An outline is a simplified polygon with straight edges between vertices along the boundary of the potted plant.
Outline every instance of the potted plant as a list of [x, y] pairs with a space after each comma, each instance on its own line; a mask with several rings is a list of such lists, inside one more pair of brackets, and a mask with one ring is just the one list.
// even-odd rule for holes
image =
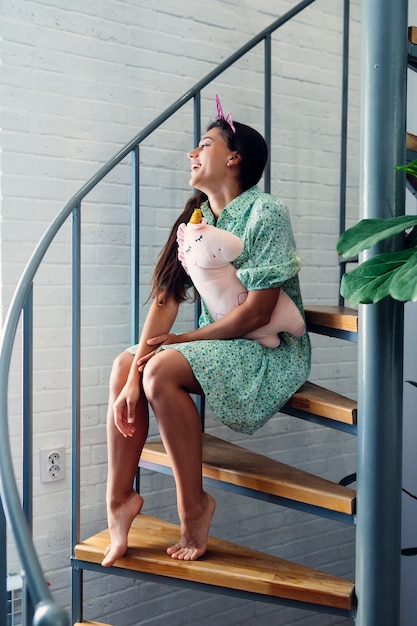
[[[352, 305], [375, 303], [387, 296], [402, 302], [409, 301], [417, 301], [417, 216], [399, 216], [394, 218], [382, 219], [363, 219], [354, 226], [343, 233], [337, 245], [337, 251], [346, 258], [353, 257], [383, 240], [400, 234], [406, 231], [403, 248], [393, 252], [382, 252], [361, 263], [342, 277], [340, 292]], [[395, 167], [413, 177], [417, 177], [417, 159], [409, 164]], [[401, 549], [402, 556], [417, 556], [417, 547]], [[417, 496], [402, 488], [404, 493], [417, 500]], [[417, 387], [417, 381], [408, 381], [412, 386]], [[351, 481], [356, 479], [356, 474], [347, 478]]]

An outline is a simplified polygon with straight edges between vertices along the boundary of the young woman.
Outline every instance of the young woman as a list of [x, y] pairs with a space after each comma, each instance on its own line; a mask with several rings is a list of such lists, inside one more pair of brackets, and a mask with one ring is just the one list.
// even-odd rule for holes
[[[236, 431], [252, 434], [282, 407], [307, 378], [310, 368], [310, 346], [308, 333], [299, 338], [283, 332], [279, 348], [268, 348], [253, 340], [241, 339], [245, 334], [268, 323], [281, 288], [289, 295], [303, 314], [298, 277], [300, 262], [296, 252], [288, 210], [281, 200], [263, 192], [256, 186], [262, 175], [267, 159], [266, 143], [258, 131], [224, 116], [218, 101], [218, 119], [212, 123], [196, 148], [188, 153], [191, 169], [190, 185], [199, 191], [189, 201], [175, 224], [155, 269], [152, 291], [153, 302], [146, 319], [138, 346], [124, 352], [114, 362], [111, 375], [108, 420], [108, 470], [107, 503], [111, 542], [106, 551], [102, 564], [109, 567], [126, 552], [128, 531], [134, 518], [141, 510], [143, 499], [133, 488], [133, 481], [148, 432], [148, 404], [152, 407], [174, 473], [181, 533], [178, 543], [166, 549], [169, 556], [182, 560], [194, 560], [205, 553], [211, 519], [215, 509], [215, 500], [202, 487], [202, 438], [200, 417], [190, 394], [205, 394], [209, 405], [220, 420]], [[233, 263], [239, 278], [248, 291], [247, 301], [214, 322], [203, 302], [199, 328], [180, 335], [170, 333], [181, 302], [185, 300], [189, 280], [177, 257], [176, 231], [180, 223], [187, 222], [196, 207], [200, 207], [208, 223], [236, 234], [243, 242], [243, 251]]]

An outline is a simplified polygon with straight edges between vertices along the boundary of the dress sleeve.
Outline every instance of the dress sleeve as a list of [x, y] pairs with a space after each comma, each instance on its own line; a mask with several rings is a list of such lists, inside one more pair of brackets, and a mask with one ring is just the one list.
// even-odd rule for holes
[[289, 211], [286, 205], [279, 199], [269, 195], [264, 195], [255, 202], [248, 220], [244, 235], [244, 243], [245, 251], [241, 258], [242, 262], [237, 271], [237, 275], [245, 287], [249, 290], [256, 290], [277, 287], [297, 274], [301, 267], [301, 261], [297, 254], [290, 219]]

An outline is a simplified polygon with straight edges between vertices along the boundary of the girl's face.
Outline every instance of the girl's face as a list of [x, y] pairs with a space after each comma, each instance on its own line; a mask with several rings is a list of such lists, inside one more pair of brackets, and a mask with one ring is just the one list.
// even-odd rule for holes
[[197, 147], [188, 153], [191, 166], [191, 176], [189, 185], [207, 194], [214, 191], [224, 185], [230, 173], [236, 157], [236, 152], [231, 150], [222, 136], [221, 131], [217, 128], [213, 128], [207, 131]]

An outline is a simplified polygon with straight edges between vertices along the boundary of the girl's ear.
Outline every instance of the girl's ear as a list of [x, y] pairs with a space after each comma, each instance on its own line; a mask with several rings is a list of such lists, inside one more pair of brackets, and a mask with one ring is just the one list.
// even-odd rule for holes
[[239, 164], [242, 160], [242, 158], [240, 152], [236, 151], [229, 157], [228, 164], [228, 165], [233, 166], [235, 166]]

